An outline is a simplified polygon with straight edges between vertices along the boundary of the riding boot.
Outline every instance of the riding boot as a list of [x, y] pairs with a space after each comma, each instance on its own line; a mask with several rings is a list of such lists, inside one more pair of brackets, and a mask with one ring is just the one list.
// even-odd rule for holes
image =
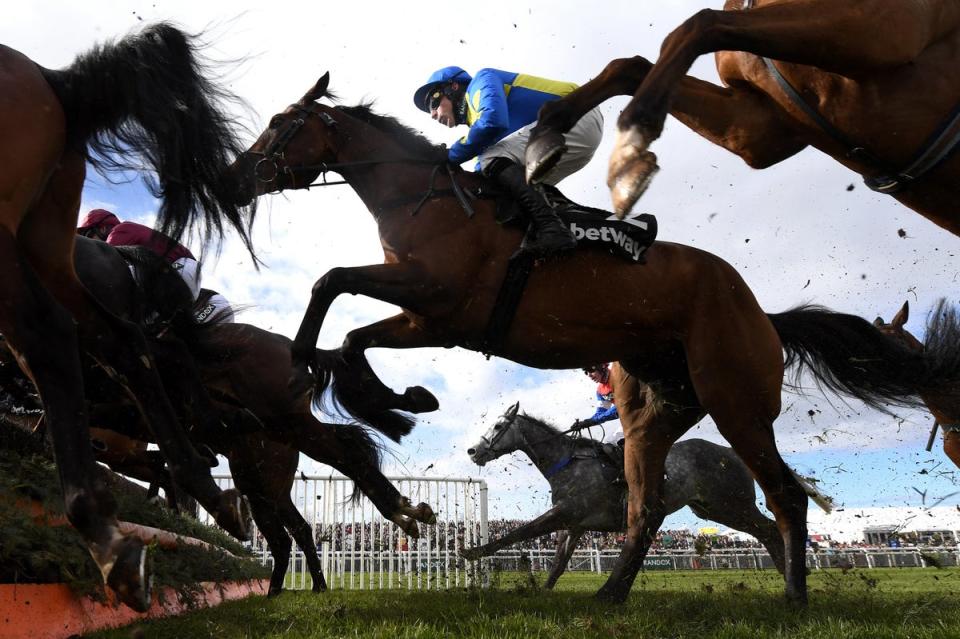
[[524, 168], [520, 165], [499, 157], [495, 172], [490, 172], [500, 186], [505, 187], [522, 206], [533, 223], [536, 238], [531, 241], [525, 240], [522, 250], [540, 255], [548, 255], [570, 250], [576, 247], [576, 241], [569, 229], [560, 219], [545, 197], [540, 191], [526, 183]]

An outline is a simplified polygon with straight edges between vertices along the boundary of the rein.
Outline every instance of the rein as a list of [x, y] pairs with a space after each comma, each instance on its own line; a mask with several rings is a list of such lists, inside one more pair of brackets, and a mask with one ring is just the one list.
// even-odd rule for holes
[[[885, 194], [893, 194], [908, 188], [911, 182], [918, 179], [941, 163], [960, 143], [960, 103], [953, 111], [927, 139], [904, 168], [896, 169], [862, 146], [854, 144], [840, 131], [830, 123], [812, 106], [808, 104], [776, 67], [771, 59], [760, 56], [770, 74], [793, 104], [801, 110], [824, 132], [836, 142], [847, 149], [846, 157], [866, 164], [876, 170], [880, 174], [863, 178], [865, 185], [872, 190]], [[756, 0], [744, 0], [744, 10], [755, 8]]]

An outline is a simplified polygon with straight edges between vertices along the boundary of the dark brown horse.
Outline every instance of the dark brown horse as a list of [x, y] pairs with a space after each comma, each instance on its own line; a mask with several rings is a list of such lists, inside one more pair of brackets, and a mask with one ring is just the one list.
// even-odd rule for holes
[[[498, 225], [492, 201], [474, 200], [475, 216], [466, 215], [450, 188], [450, 177], [437, 178], [430, 161], [437, 153], [430, 143], [392, 119], [372, 113], [368, 107], [333, 107], [316, 102], [326, 94], [327, 75], [297, 102], [271, 119], [269, 127], [232, 169], [243, 202], [264, 193], [308, 186], [323, 170], [338, 170], [376, 218], [385, 264], [332, 269], [317, 282], [293, 347], [294, 385], [305, 388], [310, 368], [317, 370], [321, 390], [331, 368], [342, 405], [369, 422], [375, 411], [398, 408], [414, 412], [437, 407], [432, 395], [418, 387], [396, 395], [377, 378], [363, 355], [368, 347], [399, 348], [454, 346], [482, 350], [538, 368], [574, 368], [604, 361], [620, 361], [626, 373], [617, 398], [625, 428], [630, 503], [627, 541], [615, 568], [599, 596], [623, 601], [664, 516], [662, 493], [664, 459], [673, 443], [708, 412], [763, 488], [785, 543], [787, 596], [805, 602], [806, 495], [776, 449], [772, 424], [780, 411], [785, 347], [791, 362], [807, 363], [828, 388], [852, 394], [876, 405], [889, 400], [917, 404], [916, 394], [960, 378], [960, 368], [933, 370], [940, 359], [930, 352], [916, 353], [887, 338], [865, 320], [806, 307], [768, 317], [735, 269], [718, 257], [685, 245], [657, 242], [646, 252], [646, 264], [636, 265], [599, 250], [584, 248], [561, 260], [537, 263], [507, 333], [490, 349], [483, 338], [510, 258], [521, 243], [522, 230]], [[331, 302], [342, 293], [366, 295], [402, 307], [403, 313], [349, 333], [339, 351], [316, 356], [315, 343]], [[397, 438], [405, 432], [396, 423], [380, 427]], [[458, 176], [463, 186], [477, 187], [479, 176]], [[433, 177], [434, 192], [426, 198]]]
[[[599, 75], [563, 99], [544, 105], [527, 150], [528, 179], [535, 180], [551, 168], [563, 151], [561, 133], [569, 130], [583, 114], [614, 95], [634, 96], [618, 119], [619, 134], [610, 162], [608, 178], [615, 213], [625, 215], [643, 193], [658, 166], [648, 146], [660, 136], [668, 112], [708, 140], [740, 156], [752, 168], [767, 168], [812, 145], [866, 178], [872, 189], [887, 193], [941, 227], [960, 236], [960, 216], [956, 204], [960, 196], [960, 156], [950, 153], [960, 134], [960, 4], [952, 0], [849, 0], [726, 0], [723, 10], [702, 9], [665, 38], [656, 65], [641, 57], [613, 60]], [[685, 75], [698, 56], [714, 52], [722, 87]], [[946, 136], [934, 143], [940, 128]]]
[[[879, 316], [873, 321], [880, 331], [895, 338], [912, 350], [920, 352], [929, 348], [936, 351], [941, 350], [938, 344], [930, 344], [931, 341], [949, 340], [960, 341], [960, 335], [957, 331], [956, 311], [946, 305], [945, 301], [941, 300], [931, 313], [925, 333], [926, 344], [921, 342], [904, 327], [909, 319], [909, 305], [907, 301], [889, 323], [885, 323]], [[960, 469], [960, 388], [946, 388], [934, 393], [924, 394], [922, 398], [927, 408], [943, 432], [943, 451], [955, 465]]]
[[[104, 305], [119, 316], [137, 321], [150, 316], [166, 326], [162, 337], [152, 337], [149, 341], [158, 370], [183, 422], [191, 423], [190, 414], [200, 395], [217, 415], [249, 410], [262, 430], [241, 432], [237, 420], [225, 420], [217, 429], [192, 428], [194, 441], [228, 458], [235, 484], [249, 500], [252, 515], [270, 547], [275, 562], [268, 595], [281, 591], [291, 552], [290, 533], [303, 550], [312, 575], [314, 592], [326, 589], [312, 531], [292, 501], [290, 492], [296, 474], [300, 451], [348, 476], [355, 483], [354, 499], [366, 494], [383, 515], [413, 537], [419, 536], [418, 521], [431, 524], [437, 519], [428, 504], [412, 507], [380, 470], [380, 446], [363, 426], [320, 422], [311, 412], [308, 397], [292, 393], [286, 382], [291, 376], [289, 339], [245, 324], [197, 323], [191, 296], [181, 277], [162, 260], [146, 249], [118, 249], [98, 241], [76, 237], [76, 268], [84, 285]], [[171, 483], [161, 463], [158, 469], [156, 453], [145, 448], [152, 437], [113, 380], [104, 377], [93, 365], [85, 371], [94, 424], [123, 431], [127, 436], [100, 429], [92, 429], [108, 445], [97, 456], [120, 473], [133, 471], [139, 479]], [[4, 377], [3, 386], [18, 392], [20, 385]], [[153, 336], [156, 328], [147, 326], [144, 332]], [[127, 264], [135, 266], [133, 277]]]
[[207, 236], [219, 235], [223, 223], [236, 227], [247, 241], [243, 213], [226, 198], [219, 172], [237, 148], [231, 119], [220, 106], [226, 94], [205, 77], [190, 38], [169, 24], [158, 24], [114, 43], [94, 47], [63, 70], [46, 70], [20, 52], [0, 46], [0, 166], [0, 329], [42, 397], [64, 495], [66, 515], [82, 535], [107, 584], [132, 608], [143, 611], [150, 601], [143, 543], [118, 532], [114, 500], [104, 486], [94, 480], [79, 353], [81, 349], [96, 357], [137, 400], [179, 483], [188, 487], [228, 530], [245, 535], [236, 491], [222, 494], [209, 476], [209, 470], [180, 429], [155, 372], [144, 339], [136, 327], [109, 314], [80, 284], [73, 267], [74, 233], [87, 162], [103, 169], [149, 167], [157, 173], [150, 183], [155, 194], [164, 199], [158, 215], [163, 229], [175, 237], [204, 219]]

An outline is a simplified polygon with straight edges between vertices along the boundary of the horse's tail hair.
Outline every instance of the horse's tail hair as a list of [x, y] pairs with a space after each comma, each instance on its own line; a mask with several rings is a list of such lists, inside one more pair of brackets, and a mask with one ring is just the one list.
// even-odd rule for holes
[[252, 254], [249, 232], [255, 209], [236, 206], [234, 190], [223, 177], [223, 171], [244, 148], [235, 130], [234, 119], [225, 108], [226, 103], [243, 104], [238, 98], [208, 78], [208, 66], [199, 55], [198, 36], [186, 34], [169, 23], [160, 22], [114, 42], [103, 43], [78, 56], [70, 66], [61, 70], [41, 70], [62, 104], [66, 118], [68, 140], [99, 172], [151, 169], [157, 177], [144, 178], [153, 195], [163, 200], [157, 216], [161, 231], [177, 240], [202, 222], [203, 240], [221, 239], [224, 221], [235, 228]]
[[398, 411], [386, 409], [371, 409], [360, 391], [355, 375], [349, 375], [349, 366], [337, 355], [332, 355], [317, 349], [314, 368], [317, 372], [313, 391], [312, 402], [315, 409], [326, 414], [336, 414], [342, 417], [353, 419], [382, 433], [396, 442], [411, 432], [416, 422], [413, 418]]
[[[819, 306], [803, 306], [781, 313], [768, 315], [780, 337], [786, 355], [785, 366], [794, 369], [792, 385], [799, 388], [799, 375], [808, 369], [820, 387], [841, 395], [857, 398], [869, 406], [888, 413], [890, 405], [913, 407], [924, 406], [920, 394], [955, 386], [960, 380], [960, 344], [936, 344], [936, 352], [927, 353], [914, 350], [897, 340], [882, 333], [872, 324], [860, 317], [834, 312]], [[944, 334], [950, 331], [957, 336], [956, 316], [937, 323], [937, 330]]]
[[[345, 424], [324, 424], [334, 428], [336, 437], [346, 446], [350, 447], [352, 453], [359, 455], [367, 463], [377, 470], [381, 469], [384, 448], [379, 439], [371, 433], [368, 428], [360, 424], [349, 423]], [[354, 487], [349, 501], [356, 503], [363, 497], [363, 493], [358, 484], [354, 481]]]
[[828, 514], [832, 512], [834, 499], [832, 496], [827, 495], [818, 489], [815, 482], [797, 473], [793, 468], [788, 469], [801, 486], [810, 499], [826, 513]]

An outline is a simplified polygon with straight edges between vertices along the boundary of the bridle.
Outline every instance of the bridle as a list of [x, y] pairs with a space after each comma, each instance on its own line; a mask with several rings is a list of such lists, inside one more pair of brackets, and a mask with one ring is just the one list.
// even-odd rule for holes
[[[516, 428], [519, 437], [522, 445], [519, 449], [525, 449], [536, 467], [540, 467], [540, 461], [533, 456], [534, 445], [563, 436], [577, 429], [571, 428], [564, 431], [553, 433], [539, 440], [531, 441], [525, 435], [523, 429], [516, 426], [520, 414], [516, 415], [499, 430], [494, 425], [495, 435], [489, 439], [486, 434], [481, 436], [481, 442], [485, 443], [488, 451], [498, 457], [506, 453], [504, 451], [497, 449], [495, 445], [504, 435], [507, 431]], [[567, 466], [574, 458], [573, 454], [564, 457], [557, 463], [543, 471], [545, 478], [549, 479], [555, 474]]]
[[[324, 178], [321, 184], [328, 185], [347, 183], [345, 181], [328, 182], [325, 176], [330, 167], [327, 163], [308, 166], [290, 166], [285, 155], [286, 147], [296, 136], [311, 115], [317, 115], [328, 127], [336, 128], [337, 121], [327, 113], [315, 110], [317, 102], [312, 102], [306, 106], [296, 103], [289, 106], [300, 114], [286, 121], [284, 126], [264, 151], [245, 151], [249, 156], [261, 156], [254, 164], [253, 175], [260, 183], [273, 185], [269, 193], [278, 192], [282, 189], [275, 183], [280, 174], [289, 176], [293, 188], [297, 188], [296, 179], [297, 173], [319, 170]], [[309, 188], [314, 185], [309, 184], [300, 188]]]

